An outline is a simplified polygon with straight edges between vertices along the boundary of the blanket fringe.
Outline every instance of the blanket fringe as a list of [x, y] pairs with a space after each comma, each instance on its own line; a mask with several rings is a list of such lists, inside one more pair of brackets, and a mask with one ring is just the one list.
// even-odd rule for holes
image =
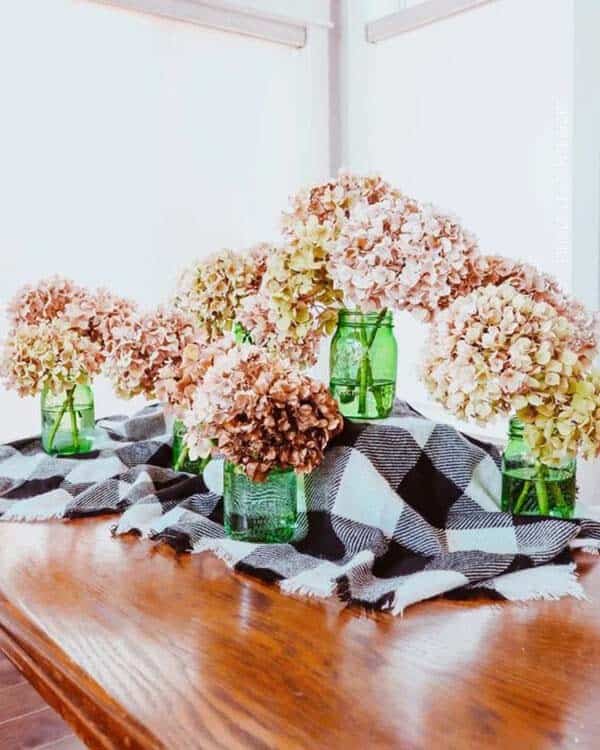
[[566, 596], [571, 596], [580, 600], [588, 600], [583, 588], [578, 579], [575, 564], [571, 563], [567, 565], [546, 565], [511, 573], [477, 584], [477, 588], [490, 588], [497, 592], [510, 601], [557, 600]]

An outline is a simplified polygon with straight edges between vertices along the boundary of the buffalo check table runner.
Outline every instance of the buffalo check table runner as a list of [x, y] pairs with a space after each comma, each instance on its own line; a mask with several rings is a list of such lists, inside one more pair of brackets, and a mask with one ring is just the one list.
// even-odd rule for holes
[[451, 427], [425, 419], [404, 402], [397, 402], [391, 418], [377, 422], [346, 422], [344, 431], [328, 448], [323, 465], [304, 479], [299, 524], [295, 539], [289, 544], [253, 544], [226, 539], [223, 525], [222, 464], [213, 460], [202, 477], [171, 470], [171, 430], [159, 405], [149, 406], [133, 417], [112, 417], [98, 421], [96, 450], [84, 456], [61, 458], [45, 455], [37, 438], [23, 440], [0, 447], [0, 520], [28, 522], [78, 518], [106, 513], [115, 513], [114, 535], [132, 532], [170, 545], [180, 551], [213, 551], [233, 568], [277, 584], [284, 593], [333, 598], [397, 614], [410, 604], [441, 594], [465, 597], [476, 594], [516, 600], [584, 596], [569, 549], [577, 546], [597, 549], [600, 544], [600, 523], [592, 519], [563, 520], [551, 518], [515, 517], [498, 511], [501, 482], [498, 451], [493, 446], [471, 439]]

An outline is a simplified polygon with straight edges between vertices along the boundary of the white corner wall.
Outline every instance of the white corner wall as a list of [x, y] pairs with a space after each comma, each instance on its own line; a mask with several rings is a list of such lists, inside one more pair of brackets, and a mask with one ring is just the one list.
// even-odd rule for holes
[[[310, 26], [308, 44], [300, 50], [81, 0], [22, 0], [0, 3], [0, 88], [2, 95], [0, 126], [0, 304], [4, 304], [20, 285], [57, 272], [89, 285], [106, 285], [149, 306], [168, 298], [179, 267], [220, 247], [240, 247], [277, 236], [280, 210], [298, 186], [328, 177], [328, 29]], [[0, 443], [39, 430], [38, 404], [0, 389]], [[98, 415], [131, 409], [133, 405], [116, 400], [105, 382], [97, 386]], [[293, 3], [296, 13], [305, 18], [322, 14], [322, 4], [309, 1]], [[269, 2], [255, 0], [255, 6], [268, 11]], [[0, 339], [5, 333], [4, 314], [0, 315]]]

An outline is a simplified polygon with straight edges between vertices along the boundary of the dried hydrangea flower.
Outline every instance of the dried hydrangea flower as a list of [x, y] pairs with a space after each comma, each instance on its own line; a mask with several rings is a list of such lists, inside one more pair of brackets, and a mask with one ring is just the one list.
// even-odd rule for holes
[[550, 391], [564, 386], [566, 379], [589, 368], [590, 362], [585, 352], [577, 352], [573, 346], [576, 336], [573, 324], [549, 304], [520, 293], [509, 282], [498, 286], [488, 285], [454, 301], [433, 324], [424, 355], [423, 380], [434, 398], [459, 417], [484, 423], [501, 414], [509, 414], [516, 408], [522, 408], [521, 396], [534, 406], [540, 402], [540, 391]]
[[282, 331], [277, 324], [277, 313], [270, 304], [269, 298], [262, 292], [245, 298], [242, 302], [237, 316], [237, 320], [249, 334], [253, 343], [264, 349], [273, 357], [284, 359], [292, 365], [301, 369], [313, 366], [317, 361], [321, 337], [320, 331], [314, 327], [309, 328], [301, 338], [292, 336], [286, 331]]
[[536, 391], [537, 398], [518, 396], [513, 400], [518, 417], [524, 424], [524, 437], [534, 455], [546, 465], [559, 465], [567, 459], [575, 458], [578, 453], [590, 460], [600, 456], [600, 372], [594, 371], [586, 374], [575, 374], [561, 379], [560, 383], [550, 389], [542, 387]]
[[435, 313], [468, 288], [470, 266], [479, 253], [476, 239], [461, 227], [455, 218], [442, 214], [431, 206], [400, 196], [371, 205], [358, 207], [343, 227], [337, 241], [332, 246], [328, 268], [335, 287], [343, 292], [345, 304], [365, 312], [372, 312], [387, 308], [410, 311], [425, 319], [431, 319]]
[[483, 285], [509, 283], [522, 293], [530, 295], [537, 301], [547, 302], [561, 315], [567, 318], [573, 325], [575, 330], [574, 349], [579, 352], [585, 352], [590, 359], [594, 357], [597, 351], [599, 334], [600, 314], [587, 311], [584, 305], [564, 292], [555, 278], [548, 274], [541, 272], [532, 265], [500, 256], [488, 255], [477, 258], [473, 268], [473, 277], [470, 283], [471, 288]]
[[232, 329], [242, 298], [257, 293], [265, 271], [270, 246], [263, 243], [241, 253], [225, 250], [213, 255], [185, 270], [179, 281], [175, 301], [177, 307], [194, 318], [199, 327], [204, 327], [211, 341]]
[[360, 176], [342, 172], [338, 178], [302, 191], [291, 199], [292, 211], [283, 215], [283, 231], [287, 243], [269, 257], [264, 286], [278, 317], [278, 325], [293, 337], [304, 338], [314, 326], [328, 334], [333, 332], [337, 319], [337, 310], [342, 304], [342, 296], [339, 290], [334, 289], [328, 266], [331, 248], [351, 214], [358, 206], [376, 204], [399, 193], [378, 176]]
[[195, 391], [203, 380], [205, 374], [213, 364], [216, 357], [226, 352], [236, 344], [232, 335], [227, 334], [209, 343], [205, 331], [198, 331], [192, 340], [186, 336], [187, 342], [177, 356], [171, 356], [166, 364], [158, 370], [155, 386], [156, 397], [166, 404], [167, 409], [172, 411], [179, 419], [183, 419], [185, 412], [191, 408]]
[[41, 281], [35, 286], [27, 285], [18, 291], [9, 303], [7, 309], [10, 326], [15, 328], [21, 325], [34, 325], [44, 321], [49, 322], [65, 316], [65, 311], [70, 307], [77, 308], [82, 305], [89, 305], [91, 297], [88, 291], [68, 279], [59, 276], [55, 276]]
[[134, 318], [126, 328], [122, 330], [115, 341], [107, 361], [106, 369], [118, 395], [124, 398], [131, 398], [140, 394], [150, 398], [156, 398], [156, 386], [161, 370], [179, 359], [187, 346], [196, 342], [197, 332], [189, 317], [179, 310], [160, 309]]
[[12, 330], [4, 345], [0, 366], [0, 374], [7, 388], [17, 390], [20, 396], [30, 396], [40, 393], [46, 387], [56, 394], [62, 393], [75, 385], [88, 384], [91, 378], [100, 372], [103, 361], [103, 357], [100, 345], [86, 336], [82, 336], [65, 321], [58, 318], [51, 321], [43, 320], [35, 325], [21, 324]]
[[263, 349], [250, 344], [239, 344], [215, 359], [196, 392], [192, 410], [184, 417], [187, 431], [185, 440], [192, 460], [207, 456], [215, 449], [229, 460], [241, 467], [252, 480], [264, 481], [272, 468], [291, 469], [301, 473], [310, 472], [321, 463], [326, 445], [342, 428], [343, 420], [336, 403], [325, 385], [295, 371], [281, 361], [273, 361]]

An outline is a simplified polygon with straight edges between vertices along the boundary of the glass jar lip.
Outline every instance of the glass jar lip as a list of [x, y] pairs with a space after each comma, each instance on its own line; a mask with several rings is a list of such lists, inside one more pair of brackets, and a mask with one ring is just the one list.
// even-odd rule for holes
[[[381, 311], [364, 313], [360, 310], [343, 308], [338, 312], [338, 322], [348, 325], [354, 325], [358, 326], [365, 325], [371, 325], [375, 324], [381, 315]], [[393, 325], [393, 317], [392, 313], [388, 308], [380, 321], [380, 325], [384, 325], [389, 326]]]
[[[225, 458], [224, 463], [224, 468], [233, 473], [239, 476], [245, 477], [249, 481], [253, 481], [248, 476], [241, 465], [237, 464]], [[296, 474], [296, 473], [293, 467], [282, 468], [275, 466], [269, 470], [267, 477], [278, 476], [286, 474]]]

